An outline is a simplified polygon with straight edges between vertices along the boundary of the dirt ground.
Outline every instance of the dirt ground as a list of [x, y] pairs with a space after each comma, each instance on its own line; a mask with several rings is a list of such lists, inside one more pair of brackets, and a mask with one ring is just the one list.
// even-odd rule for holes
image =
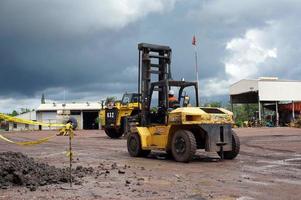
[[[192, 199], [196, 200], [213, 199], [224, 199], [228, 200], [235, 199], [241, 200], [262, 199], [277, 199], [282, 200], [301, 199], [301, 129], [287, 128], [244, 128], [235, 130], [241, 141], [241, 151], [239, 156], [234, 160], [220, 161], [215, 153], [209, 154], [199, 150], [194, 160], [188, 164], [179, 163], [166, 158], [166, 154], [159, 152], [154, 152], [147, 158], [131, 158], [127, 152], [125, 139], [110, 139], [101, 131], [77, 131], [73, 141], [74, 159], [73, 167], [80, 165], [87, 167], [92, 167], [96, 170], [92, 175], [88, 175], [82, 179], [82, 184], [74, 186], [73, 190], [68, 189], [68, 184], [41, 186], [35, 191], [31, 191], [24, 187], [10, 187], [6, 189], [0, 189], [0, 200], [5, 199]], [[65, 154], [68, 147], [68, 137], [59, 136], [46, 143], [34, 146], [22, 147], [0, 141], [0, 152], [10, 151], [21, 152], [32, 157], [37, 161], [44, 162], [57, 167], [68, 167], [68, 159]], [[5, 133], [2, 134], [14, 140], [33, 140], [57, 133], [50, 131]]]

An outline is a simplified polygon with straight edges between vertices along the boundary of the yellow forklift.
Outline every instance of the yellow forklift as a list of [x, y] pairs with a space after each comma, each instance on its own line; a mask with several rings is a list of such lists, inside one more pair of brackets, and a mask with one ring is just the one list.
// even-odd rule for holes
[[[140, 98], [138, 101], [138, 107], [142, 109], [140, 113], [134, 117], [127, 118], [125, 129], [127, 133], [127, 148], [130, 155], [134, 157], [146, 156], [153, 150], [160, 150], [165, 151], [173, 157], [177, 162], [189, 162], [193, 157], [197, 149], [204, 149], [209, 152], [217, 152], [221, 159], [233, 159], [238, 155], [240, 148], [240, 142], [238, 137], [232, 129], [233, 119], [233, 113], [223, 108], [215, 108], [199, 107], [198, 86], [196, 82], [178, 81], [172, 80], [171, 73], [171, 48], [167, 46], [158, 45], [143, 43], [138, 44], [139, 53], [138, 86], [138, 93]], [[172, 104], [169, 100], [169, 95], [171, 90], [177, 91], [177, 102]], [[194, 99], [190, 98], [193, 93]]]
[[139, 95], [136, 93], [125, 93], [122, 98], [121, 101], [117, 101], [116, 102], [114, 98], [107, 98], [107, 99], [100, 112], [100, 120], [101, 126], [102, 128], [109, 137], [114, 139], [119, 138], [125, 133], [125, 121], [128, 117], [137, 115], [140, 111], [139, 107], [138, 106]]

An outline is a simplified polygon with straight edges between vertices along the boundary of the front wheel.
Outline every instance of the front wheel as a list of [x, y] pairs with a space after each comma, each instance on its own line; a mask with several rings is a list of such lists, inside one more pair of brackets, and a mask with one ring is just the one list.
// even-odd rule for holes
[[127, 147], [129, 154], [133, 157], [145, 157], [152, 151], [148, 150], [143, 150], [141, 145], [141, 141], [139, 135], [136, 133], [131, 133], [128, 135], [127, 142]]
[[172, 155], [175, 160], [179, 162], [188, 162], [191, 160], [195, 153], [197, 148], [196, 144], [196, 140], [195, 137], [192, 132], [191, 132], [187, 130], [179, 130], [177, 131], [176, 131], [172, 138], [171, 149]]
[[[229, 159], [229, 160], [233, 159], [239, 154], [240, 148], [240, 142], [239, 138], [235, 132], [233, 130], [232, 132], [232, 150], [230, 151], [224, 151], [224, 159]], [[218, 154], [221, 158], [221, 152], [218, 152]]]
[[123, 133], [122, 131], [117, 130], [113, 128], [107, 128], [109, 129], [105, 129], [105, 132], [107, 135], [108, 136], [111, 138], [116, 139], [121, 137]]

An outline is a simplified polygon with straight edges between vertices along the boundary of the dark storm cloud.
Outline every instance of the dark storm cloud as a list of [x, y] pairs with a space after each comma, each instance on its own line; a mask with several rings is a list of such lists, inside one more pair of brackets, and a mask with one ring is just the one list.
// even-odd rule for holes
[[271, 59], [262, 63], [257, 75], [281, 75], [285, 78], [297, 79], [301, 75], [300, 64], [300, 42], [299, 37], [301, 30], [299, 23], [301, 4], [297, 1], [268, 1], [250, 0], [240, 1], [230, 0], [226, 1], [218, 0], [207, 1], [189, 0], [178, 1], [174, 5], [172, 0], [166, 1], [161, 0], [147, 1], [133, 0], [121, 5], [108, 0], [100, 1], [92, 0], [88, 2], [84, 1], [58, 0], [49, 1], [45, 0], [1, 0], [0, 5], [0, 96], [4, 98], [21, 96], [27, 98], [35, 98], [43, 92], [52, 99], [62, 99], [62, 90], [68, 91], [68, 99], [100, 98], [106, 95], [122, 93], [124, 91], [136, 91], [137, 43], [142, 42], [165, 44], [171, 46], [173, 50], [172, 64], [173, 78], [178, 79], [183, 77], [187, 80], [194, 80], [194, 50], [191, 44], [193, 34], [197, 35], [200, 73], [202, 83], [207, 84], [204, 80], [223, 79], [228, 76], [225, 70], [225, 60], [231, 55], [225, 46], [233, 39], [244, 39], [246, 32], [252, 29], [258, 29], [266, 35], [264, 44], [277, 48], [278, 55], [277, 59]]
[[50, 87], [63, 87], [72, 88], [91, 83], [124, 82], [132, 79], [128, 76], [124, 76], [118, 77], [113, 75], [123, 70], [131, 64], [130, 59], [134, 60], [136, 57], [136, 45], [126, 51], [116, 45], [123, 38], [127, 38], [129, 34], [133, 34], [133, 28], [129, 27], [128, 29], [124, 29], [120, 32], [99, 32], [92, 35], [83, 36], [65, 39], [61, 39], [59, 34], [48, 38], [39, 40], [38, 38], [17, 37], [11, 36], [4, 38], [0, 48], [1, 56], [1, 75], [0, 84], [7, 86], [0, 89], [1, 94], [7, 94], [14, 91], [22, 93], [26, 95], [34, 95], [35, 92]]
[[[136, 75], [125, 72], [136, 66], [137, 52], [136, 41], [132, 43], [123, 42], [131, 39], [140, 32], [132, 22], [149, 12], [160, 10], [160, 1], [154, 2], [159, 8], [145, 5], [141, 12], [123, 5], [119, 5], [106, 1], [104, 5], [97, 1], [92, 1], [88, 4], [69, 1], [39, 1], [31, 0], [26, 2], [22, 1], [2, 1], [0, 8], [0, 43], [0, 63], [1, 69], [0, 84], [6, 86], [0, 88], [0, 96], [19, 95], [33, 96], [37, 93], [48, 88], [58, 88], [62, 87], [71, 90], [77, 91], [84, 86], [95, 85], [111, 85], [108, 83], [116, 83], [125, 85], [130, 84], [134, 81]], [[141, 2], [137, 2], [141, 7]], [[124, 76], [116, 76], [121, 74]]]

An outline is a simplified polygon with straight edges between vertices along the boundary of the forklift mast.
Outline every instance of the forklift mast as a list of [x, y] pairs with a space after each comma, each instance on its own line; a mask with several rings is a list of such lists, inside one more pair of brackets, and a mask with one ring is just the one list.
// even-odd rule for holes
[[[141, 108], [141, 125], [145, 125], [149, 123], [148, 121], [150, 112], [151, 98], [151, 92], [150, 90], [152, 82], [163, 81], [167, 81], [172, 79], [171, 74], [171, 55], [172, 51], [170, 47], [168, 46], [157, 45], [144, 43], [140, 43], [138, 46], [139, 53], [138, 74], [138, 93], [142, 96], [140, 101], [142, 105]], [[155, 91], [158, 91], [158, 105], [167, 100], [168, 91], [163, 91], [164, 87], [160, 86], [161, 87], [157, 87]]]

